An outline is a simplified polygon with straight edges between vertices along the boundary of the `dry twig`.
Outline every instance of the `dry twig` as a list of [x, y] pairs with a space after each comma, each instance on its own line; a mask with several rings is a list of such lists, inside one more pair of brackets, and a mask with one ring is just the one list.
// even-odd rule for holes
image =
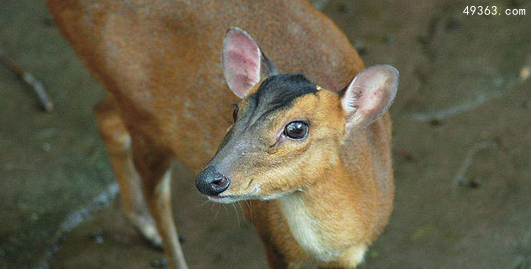
[[2, 49], [0, 49], [0, 63], [5, 66], [13, 73], [31, 87], [37, 95], [42, 106], [47, 113], [53, 110], [53, 104], [49, 98], [42, 84], [39, 80], [35, 79], [33, 75], [23, 69], [20, 65], [10, 58], [4, 53]]

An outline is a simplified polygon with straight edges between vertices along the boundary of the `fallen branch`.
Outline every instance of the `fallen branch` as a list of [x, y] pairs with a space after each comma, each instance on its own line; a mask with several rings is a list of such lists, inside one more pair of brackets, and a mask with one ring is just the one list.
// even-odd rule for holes
[[49, 98], [42, 84], [39, 80], [35, 79], [33, 75], [23, 69], [20, 65], [10, 58], [4, 53], [2, 49], [0, 49], [0, 63], [5, 66], [20, 79], [22, 80], [32, 88], [36, 94], [43, 108], [47, 112], [51, 112], [53, 109], [53, 104]]

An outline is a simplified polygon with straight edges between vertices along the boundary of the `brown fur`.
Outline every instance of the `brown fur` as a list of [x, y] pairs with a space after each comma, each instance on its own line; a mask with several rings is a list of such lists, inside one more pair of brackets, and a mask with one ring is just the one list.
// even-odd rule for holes
[[[197, 1], [157, 0], [153, 1], [75, 0], [46, 0], [58, 27], [90, 71], [109, 92], [110, 100], [96, 108], [99, 127], [112, 161], [114, 170], [122, 192], [122, 200], [128, 215], [138, 212], [139, 217], [131, 217], [141, 230], [153, 224], [142, 208], [139, 186], [135, 186], [131, 179], [137, 173], [128, 165], [133, 154], [135, 167], [142, 179], [142, 192], [162, 238], [172, 268], [186, 268], [171, 214], [168, 174], [172, 158], [176, 158], [195, 173], [199, 172], [212, 156], [231, 122], [232, 106], [238, 99], [231, 93], [223, 79], [220, 55], [223, 35], [228, 27], [237, 26], [249, 32], [282, 72], [301, 72], [326, 89], [339, 90], [357, 73], [363, 69], [363, 64], [346, 38], [330, 20], [312, 7], [307, 1]], [[368, 213], [355, 225], [340, 234], [358, 242], [370, 243], [387, 222], [392, 202], [392, 174], [388, 171], [379, 171], [378, 167], [390, 167], [390, 121], [387, 115], [371, 124], [370, 131], [361, 133], [350, 143], [365, 154], [345, 157], [345, 161], [355, 158], [358, 166], [338, 171], [338, 181], [346, 173], [360, 176], [352, 192], [330, 184], [318, 184], [314, 194], [333, 192], [336, 206], [346, 204], [341, 198], [372, 201], [366, 206], [354, 205], [353, 209]], [[287, 263], [301, 262], [309, 257], [294, 241], [279, 209], [277, 201], [251, 201], [252, 220], [264, 241], [272, 268], [284, 268]], [[324, 156], [311, 160], [312, 173], [330, 172], [330, 169], [319, 168]], [[329, 214], [327, 206], [316, 203], [311, 209], [313, 214]], [[345, 228], [341, 221], [330, 225]], [[132, 141], [131, 148], [119, 141]], [[339, 220], [346, 217], [342, 214], [332, 215]], [[382, 207], [384, 211], [373, 211], [373, 207]], [[338, 244], [344, 246], [346, 241], [339, 239]]]

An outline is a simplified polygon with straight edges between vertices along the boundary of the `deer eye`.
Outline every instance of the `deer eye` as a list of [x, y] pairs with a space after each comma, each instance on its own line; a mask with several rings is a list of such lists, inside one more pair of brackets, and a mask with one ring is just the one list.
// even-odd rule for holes
[[234, 104], [233, 116], [233, 120], [236, 121], [239, 110], [239, 108], [238, 104]]
[[292, 139], [298, 140], [302, 139], [306, 137], [308, 132], [308, 124], [304, 122], [300, 121], [293, 121], [286, 125], [284, 131], [284, 135]]

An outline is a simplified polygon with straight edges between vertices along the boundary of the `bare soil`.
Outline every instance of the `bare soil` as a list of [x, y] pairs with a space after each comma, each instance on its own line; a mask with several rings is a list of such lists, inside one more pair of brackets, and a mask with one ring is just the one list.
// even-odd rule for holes
[[[479, 1], [436, 0], [418, 1], [394, 0], [357, 1], [336, 0], [325, 2], [323, 12], [334, 20], [358, 49], [367, 66], [386, 63], [396, 66], [401, 74], [399, 92], [391, 110], [394, 123], [394, 161], [396, 184], [395, 208], [389, 226], [370, 249], [361, 268], [497, 268], [520, 269], [531, 268], [531, 83], [528, 77], [531, 63], [531, 2], [522, 0]], [[0, 217], [0, 268], [155, 268], [164, 266], [163, 253], [142, 239], [126, 221], [121, 211], [108, 159], [94, 123], [91, 108], [105, 93], [91, 77], [56, 30], [43, 2], [27, 0], [2, 0], [0, 7], [0, 48], [42, 80], [55, 104], [55, 110], [48, 114], [39, 109], [34, 94], [5, 68], [0, 66]], [[184, 251], [191, 268], [266, 268], [265, 254], [252, 225], [245, 221], [238, 207], [206, 203], [196, 190], [190, 172], [178, 166], [173, 186], [174, 212], [178, 230], [184, 237]], [[462, 13], [467, 5], [496, 6], [502, 15], [491, 16], [467, 15]], [[502, 12], [508, 8], [526, 9], [526, 16], [508, 16]]]

